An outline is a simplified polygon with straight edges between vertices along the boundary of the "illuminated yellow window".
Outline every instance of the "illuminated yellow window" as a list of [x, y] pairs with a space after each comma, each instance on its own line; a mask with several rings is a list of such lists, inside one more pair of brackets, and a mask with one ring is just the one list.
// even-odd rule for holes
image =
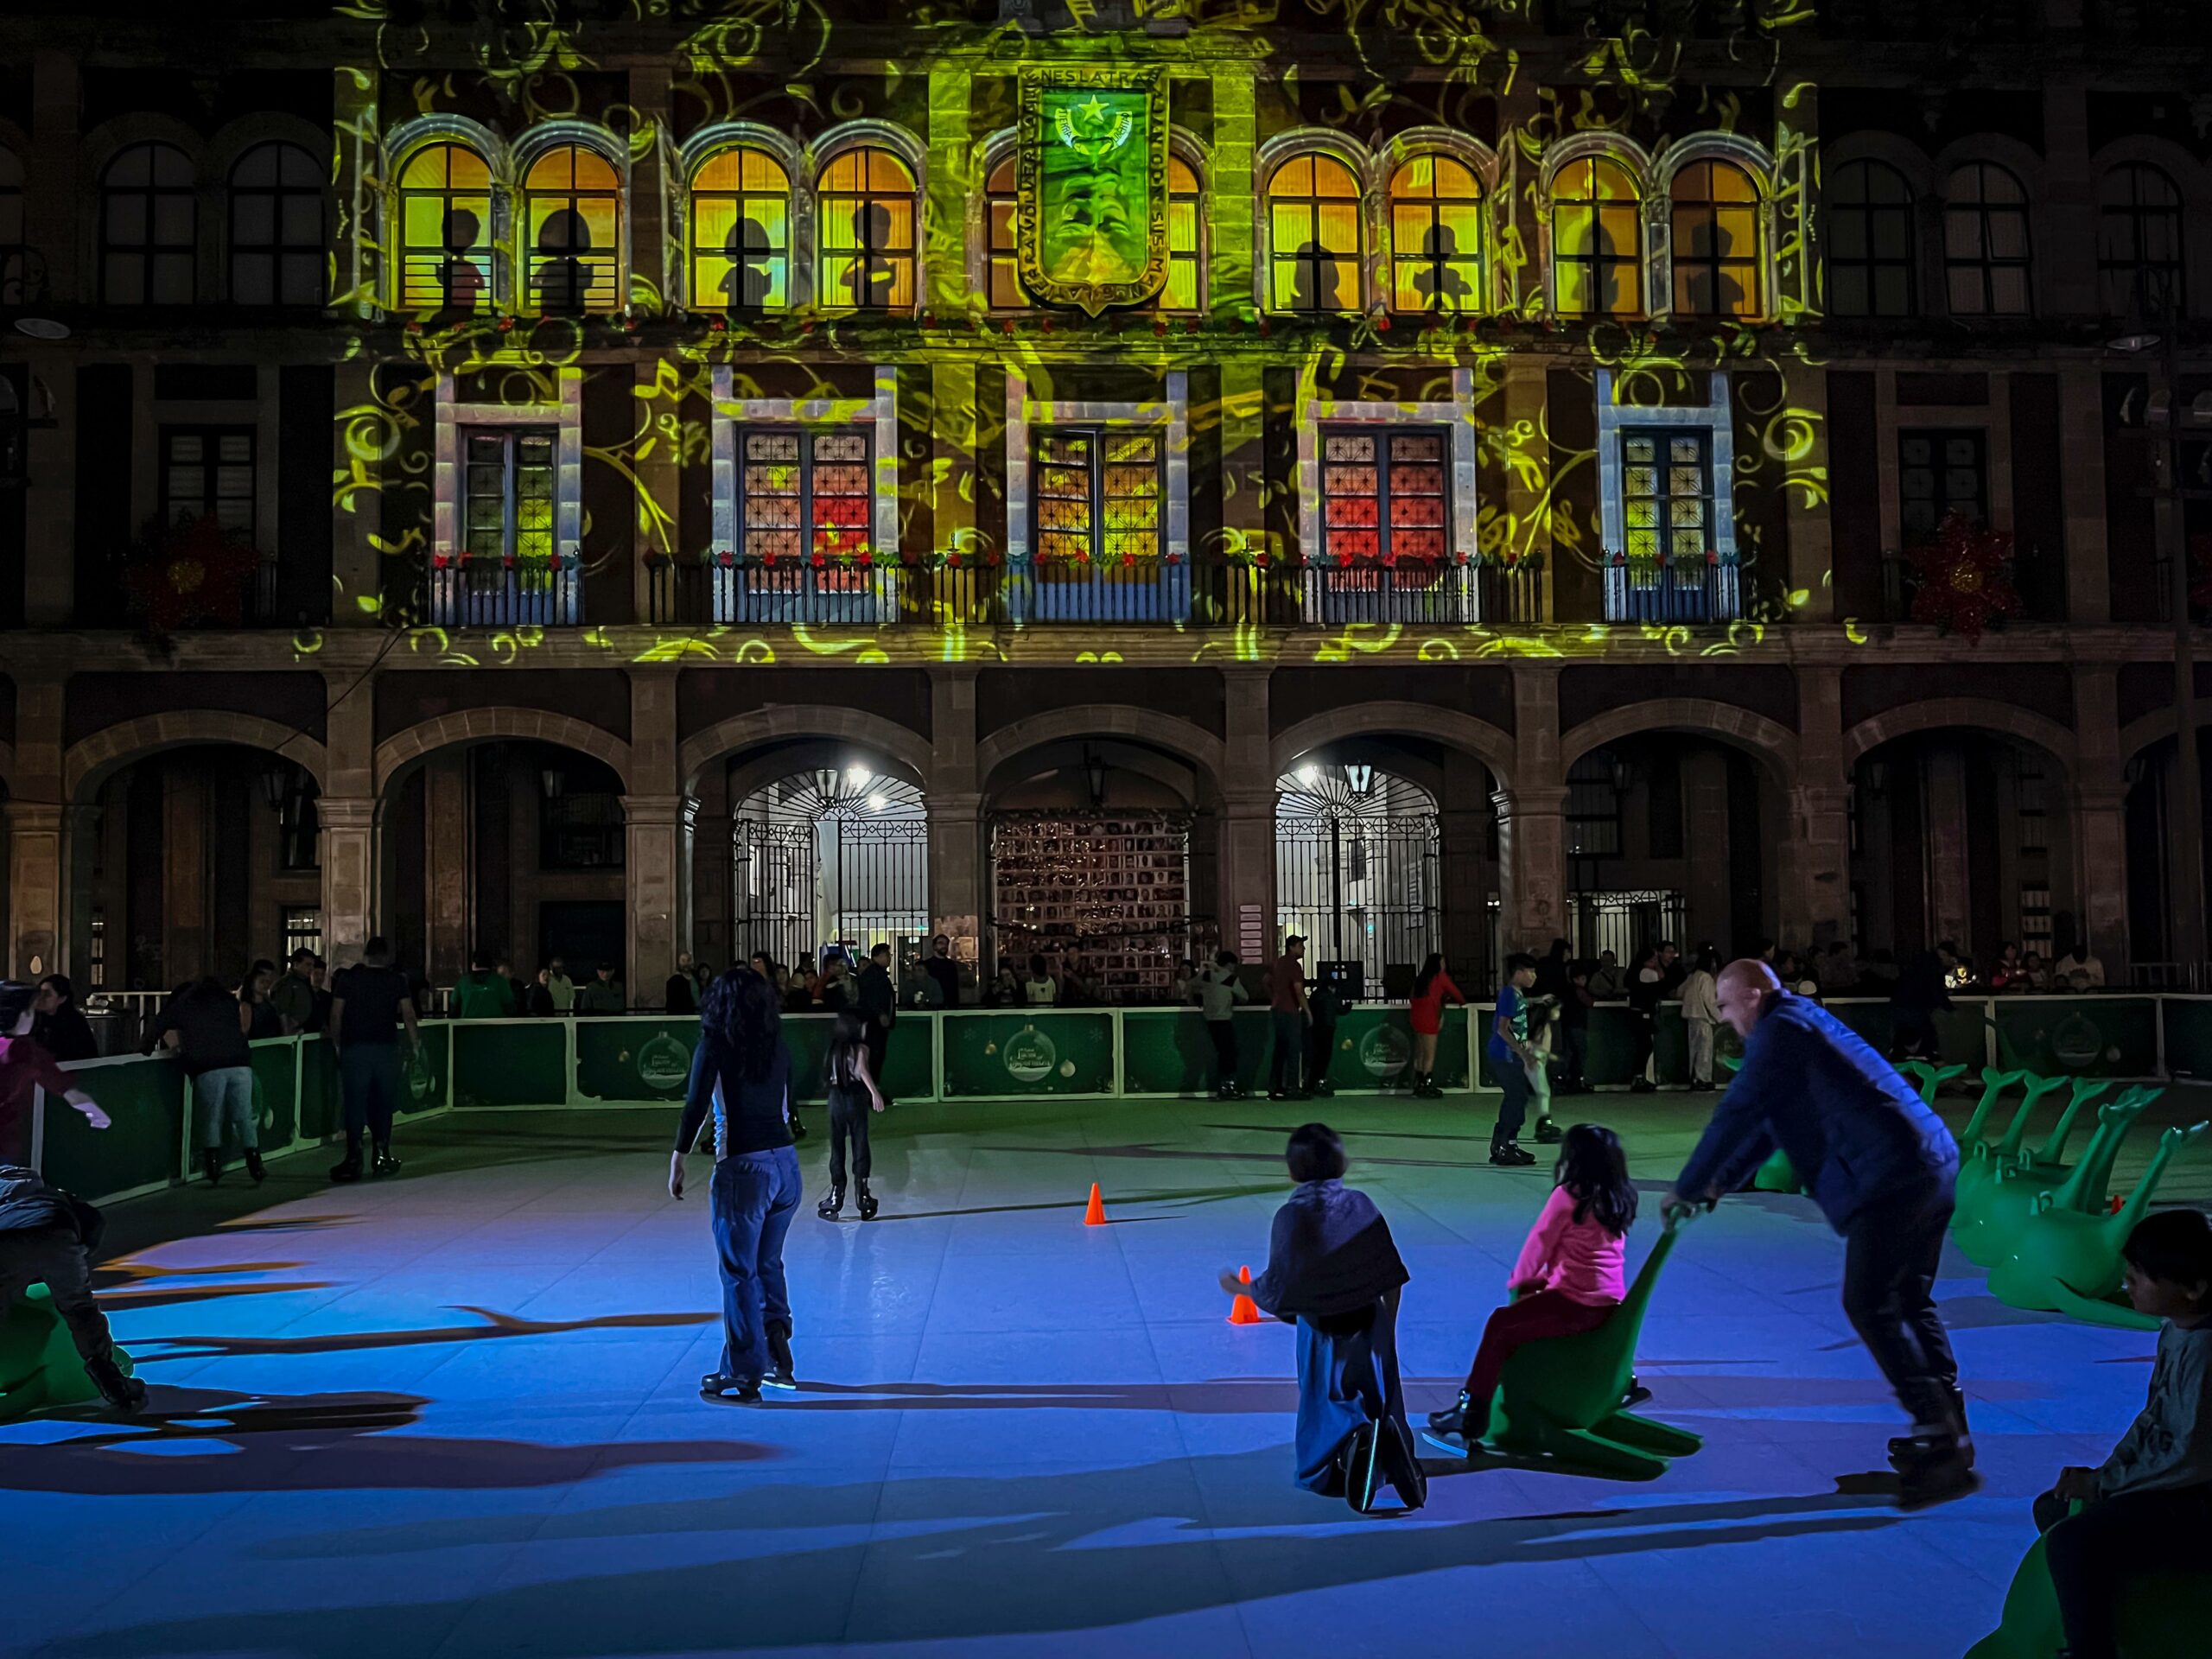
[[1402, 312], [1460, 312], [1481, 309], [1482, 251], [1480, 185], [1471, 168], [1456, 156], [1428, 155], [1415, 157], [1398, 168], [1389, 182], [1392, 308]]
[[1168, 162], [1168, 271], [1156, 305], [1160, 310], [1171, 313], [1195, 313], [1204, 308], [1203, 249], [1201, 238], [1202, 194], [1196, 170], [1179, 157], [1171, 156]]
[[526, 305], [548, 315], [613, 311], [624, 303], [619, 256], [621, 181], [614, 165], [595, 150], [571, 143], [550, 149], [532, 163], [524, 180], [524, 238], [523, 252]]
[[1727, 162], [1694, 162], [1677, 173], [1671, 188], [1671, 247], [1674, 312], [1683, 316], [1751, 318], [1763, 315], [1758, 198], [1756, 184], [1743, 168]]
[[1643, 315], [1640, 226], [1641, 200], [1631, 175], [1611, 158], [1580, 158], [1562, 168], [1553, 181], [1551, 213], [1554, 309], [1560, 315], [1635, 317]]
[[820, 252], [817, 301], [824, 307], [888, 310], [911, 310], [917, 299], [915, 181], [906, 164], [889, 149], [863, 146], [838, 155], [821, 175], [818, 191], [817, 238]]
[[1270, 176], [1267, 188], [1270, 310], [1287, 312], [1341, 312], [1358, 310], [1362, 302], [1359, 263], [1363, 247], [1359, 188], [1350, 168], [1327, 156], [1305, 155], [1284, 162]]
[[690, 235], [689, 302], [696, 310], [780, 311], [790, 306], [791, 196], [788, 174], [772, 156], [760, 149], [741, 147], [720, 151], [703, 162], [692, 175]]
[[992, 309], [1007, 310], [1025, 308], [1030, 302], [1019, 280], [1016, 221], [1017, 202], [1017, 162], [1011, 153], [991, 169], [985, 188], [988, 253], [988, 297]]
[[425, 147], [409, 156], [399, 171], [398, 307], [407, 310], [454, 310], [475, 314], [490, 309], [493, 302], [493, 207], [490, 168], [482, 156], [461, 143], [441, 143]]

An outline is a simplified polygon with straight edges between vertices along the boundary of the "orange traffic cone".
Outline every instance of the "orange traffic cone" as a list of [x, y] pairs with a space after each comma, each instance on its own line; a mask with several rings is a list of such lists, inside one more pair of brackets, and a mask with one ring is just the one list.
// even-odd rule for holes
[[1095, 1182], [1091, 1185], [1088, 1205], [1084, 1219], [1085, 1226], [1104, 1226], [1107, 1222], [1099, 1185]]
[[1248, 1290], [1252, 1281], [1249, 1266], [1240, 1268], [1239, 1279], [1247, 1289], [1235, 1296], [1227, 1321], [1235, 1325], [1255, 1325], [1263, 1323], [1262, 1318]]

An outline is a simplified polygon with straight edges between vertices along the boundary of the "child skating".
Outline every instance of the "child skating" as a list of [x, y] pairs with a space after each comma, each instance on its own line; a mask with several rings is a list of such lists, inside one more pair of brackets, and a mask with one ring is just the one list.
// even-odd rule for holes
[[1491, 1314], [1464, 1388], [1454, 1405], [1429, 1416], [1431, 1437], [1454, 1450], [1471, 1450], [1489, 1433], [1493, 1401], [1505, 1363], [1518, 1348], [1538, 1339], [1580, 1334], [1605, 1324], [1625, 1295], [1624, 1262], [1625, 1237], [1637, 1213], [1637, 1195], [1626, 1171], [1624, 1153], [1617, 1135], [1602, 1126], [1586, 1123], [1573, 1126], [1563, 1137], [1553, 1190], [1508, 1280], [1513, 1300]]
[[887, 1103], [870, 1068], [866, 1015], [846, 1009], [836, 1014], [826, 1063], [831, 1187], [817, 1208], [823, 1219], [838, 1219], [843, 1206], [846, 1191], [846, 1153], [849, 1142], [860, 1216], [864, 1222], [874, 1219], [879, 1206], [868, 1185], [872, 1166], [869, 1140], [869, 1113], [885, 1111]]

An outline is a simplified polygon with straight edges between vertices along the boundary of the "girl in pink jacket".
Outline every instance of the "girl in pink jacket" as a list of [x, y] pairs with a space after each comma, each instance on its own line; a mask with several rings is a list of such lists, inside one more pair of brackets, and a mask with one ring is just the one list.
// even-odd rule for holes
[[1638, 1207], [1619, 1137], [1604, 1126], [1585, 1123], [1570, 1128], [1562, 1141], [1554, 1191], [1529, 1234], [1508, 1281], [1514, 1300], [1491, 1315], [1465, 1386], [1453, 1407], [1431, 1414], [1428, 1426], [1437, 1434], [1463, 1437], [1470, 1449], [1487, 1434], [1499, 1378], [1510, 1355], [1529, 1341], [1586, 1332], [1603, 1324], [1624, 1297], [1624, 1243]]

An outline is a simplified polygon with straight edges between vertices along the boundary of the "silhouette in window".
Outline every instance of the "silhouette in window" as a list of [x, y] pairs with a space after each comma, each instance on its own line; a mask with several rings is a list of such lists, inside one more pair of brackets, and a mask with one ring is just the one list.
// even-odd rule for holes
[[891, 245], [893, 219], [891, 208], [885, 203], [871, 202], [855, 207], [853, 224], [856, 249], [846, 281], [856, 307], [866, 308], [889, 308], [898, 277], [887, 256]]
[[450, 308], [473, 313], [482, 302], [486, 286], [485, 275], [474, 253], [482, 226], [477, 213], [467, 208], [455, 207], [446, 212], [442, 225], [442, 245], [445, 256], [437, 267], [436, 280]]
[[1421, 301], [1421, 309], [1437, 312], [1462, 309], [1471, 293], [1471, 286], [1450, 262], [1459, 257], [1455, 235], [1448, 225], [1433, 225], [1424, 235], [1421, 254], [1427, 264], [1414, 274], [1411, 285]]
[[1310, 240], [1300, 246], [1294, 257], [1292, 308], [1298, 311], [1334, 311], [1343, 308], [1338, 295], [1339, 264], [1334, 254], [1316, 240]]
[[583, 311], [592, 280], [592, 272], [581, 256], [591, 251], [591, 236], [581, 213], [563, 208], [548, 215], [538, 234], [537, 253], [546, 256], [537, 270], [535, 280], [543, 309], [548, 313], [574, 314]]
[[729, 268], [720, 287], [728, 309], [754, 311], [766, 307], [773, 291], [774, 273], [771, 259], [772, 246], [765, 226], [749, 217], [730, 230], [724, 250]]

